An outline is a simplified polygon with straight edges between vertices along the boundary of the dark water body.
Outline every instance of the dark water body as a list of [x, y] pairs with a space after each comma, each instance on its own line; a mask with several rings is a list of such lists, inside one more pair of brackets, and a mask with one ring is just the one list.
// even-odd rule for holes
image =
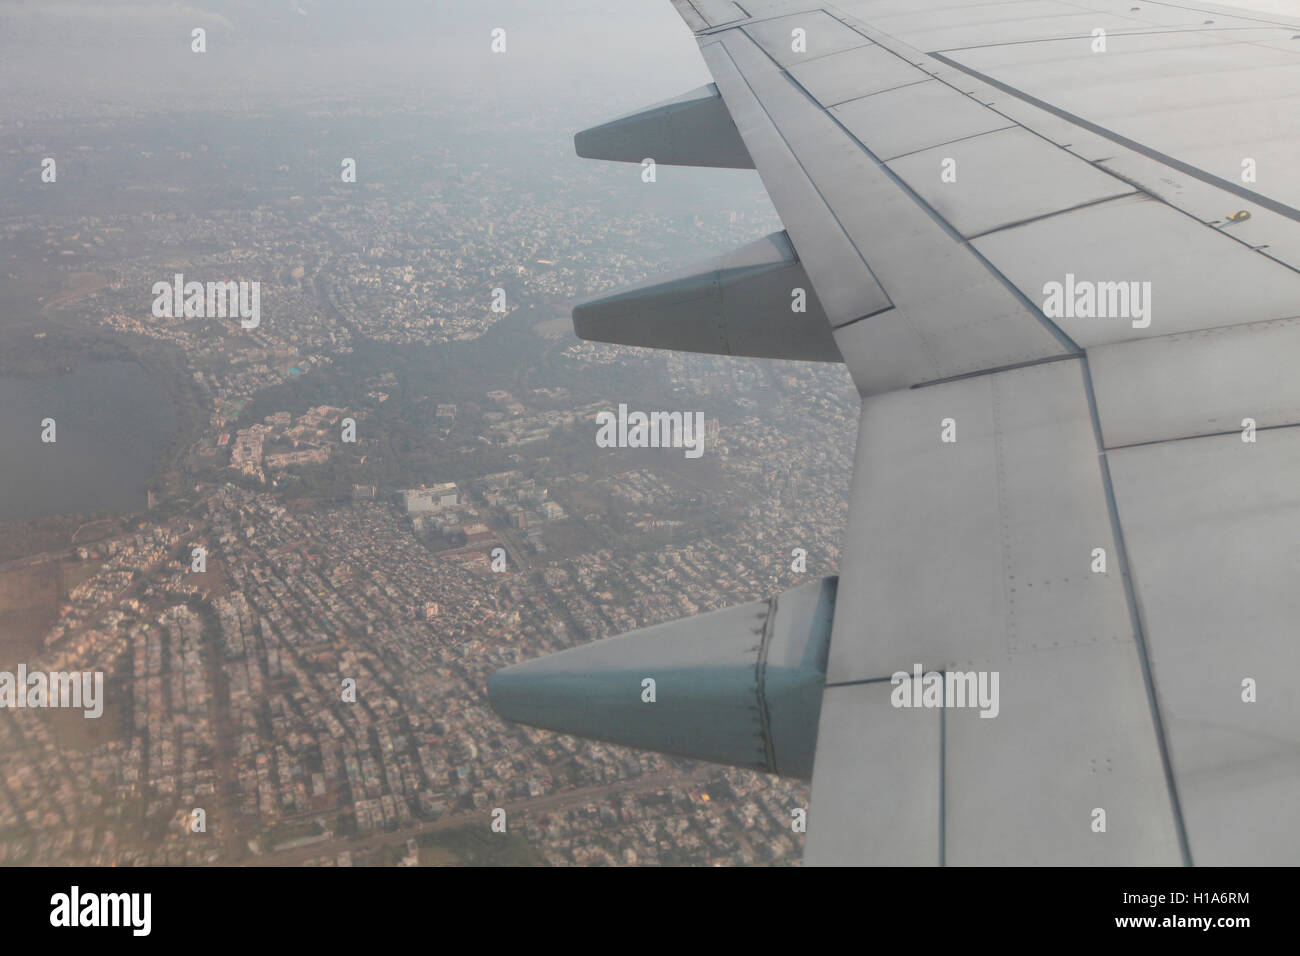
[[[0, 521], [24, 520], [58, 513], [131, 512], [146, 507], [146, 483], [175, 429], [175, 417], [163, 390], [134, 362], [110, 361], [82, 364], [66, 375], [32, 378], [0, 376]], [[56, 443], [41, 442], [41, 421], [47, 417], [56, 420]]]

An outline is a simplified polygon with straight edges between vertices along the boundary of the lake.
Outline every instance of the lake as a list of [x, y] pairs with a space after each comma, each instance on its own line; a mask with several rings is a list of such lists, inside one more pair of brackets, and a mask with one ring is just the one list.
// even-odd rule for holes
[[[175, 430], [175, 417], [164, 392], [137, 364], [121, 361], [85, 362], [66, 375], [32, 378], [0, 376], [0, 522], [29, 519], [58, 513], [129, 512], [146, 508], [146, 483]], [[42, 443], [42, 419], [56, 419], [56, 442]]]

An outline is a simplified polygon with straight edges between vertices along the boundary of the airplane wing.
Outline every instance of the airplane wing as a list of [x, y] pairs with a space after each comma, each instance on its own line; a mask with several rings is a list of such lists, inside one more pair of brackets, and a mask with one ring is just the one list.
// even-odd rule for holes
[[845, 362], [863, 401], [840, 575], [757, 603], [600, 642], [498, 672], [488, 690], [502, 715], [542, 727], [813, 779], [805, 859], [810, 864], [1297, 864], [1300, 847], [1300, 374], [1300, 22], [1179, 0], [845, 0], [835, 6], [782, 0], [672, 0], [696, 37], [715, 84], [577, 136], [582, 156], [756, 168], [786, 230], [719, 260], [576, 307], [575, 327], [583, 338], [720, 353]]

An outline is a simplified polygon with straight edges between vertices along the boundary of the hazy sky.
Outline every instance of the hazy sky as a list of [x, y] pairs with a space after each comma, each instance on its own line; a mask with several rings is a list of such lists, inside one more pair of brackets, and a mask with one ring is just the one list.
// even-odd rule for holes
[[[162, 3], [145, 0], [51, 0], [27, 2], [0, 0], [0, 73], [10, 94], [0, 108], [7, 117], [37, 118], [42, 111], [34, 105], [56, 100], [61, 115], [98, 112], [111, 103], [157, 110], [173, 107], [222, 109], [285, 97], [375, 92], [429, 98], [467, 92], [502, 101], [502, 106], [520, 109], [537, 100], [603, 103], [622, 111], [667, 98], [710, 80], [689, 30], [667, 0], [479, 0], [473, 3], [444, 0], [228, 0]], [[200, 57], [190, 52], [190, 31], [198, 25], [207, 29], [208, 53]], [[493, 27], [507, 30], [507, 54], [493, 54], [489, 46]]]

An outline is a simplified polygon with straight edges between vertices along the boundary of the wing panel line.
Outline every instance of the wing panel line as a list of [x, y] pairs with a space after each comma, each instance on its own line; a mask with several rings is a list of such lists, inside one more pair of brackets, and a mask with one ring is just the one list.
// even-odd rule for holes
[[[909, 186], [884, 162], [877, 156], [829, 110], [824, 108], [797, 80], [758, 45], [754, 44], [761, 54], [766, 57], [791, 85], [805, 97], [813, 108], [828, 117], [857, 148], [881, 169], [891, 182], [929, 215], [954, 240], [969, 251], [984, 268], [992, 275], [1064, 346], [1073, 354], [1082, 354], [1082, 348], [1056, 324], [1043, 314], [1042, 310], [1036, 305], [989, 260], [964, 237], [936, 210]], [[756, 94], [736, 62], [724, 45], [728, 58], [757, 100]], [[789, 149], [790, 145], [768, 112], [769, 120]], [[825, 203], [825, 198], [814, 182], [814, 187]], [[870, 266], [859, 251], [859, 255], [870, 270]], [[807, 174], [803, 164], [799, 162], [800, 168]], [[759, 104], [767, 112], [760, 99]]]
[[1019, 89], [951, 59], [937, 52], [927, 54], [949, 66], [1070, 123], [1172, 168], [1202, 182], [1228, 192], [1296, 222], [1300, 222], [1300, 210], [1205, 171], [1046, 102]]
[[1087, 352], [1080, 355], [1083, 383], [1098, 452], [1098, 460], [1114, 543], [1139, 659], [1167, 789], [1181, 856], [1185, 867], [1193, 864], [1171, 752], [1157, 693], [1141, 613], [1137, 600], [1104, 441]]
[[[821, 189], [809, 174], [806, 167], [738, 64], [725, 43], [720, 43], [721, 50], [731, 64], [739, 80], [744, 83], [755, 105], [761, 110], [771, 128], [776, 134], [790, 157], [799, 168], [809, 186], [813, 189], [845, 239], [852, 248], [860, 261], [889, 304], [887, 308], [873, 311], [872, 315], [895, 307], [888, 291], [865, 258]], [[746, 39], [765, 57], [771, 58], [758, 44], [742, 32]], [[791, 83], [802, 92], [806, 92], [786, 74]], [[869, 316], [859, 316], [844, 325]]]

